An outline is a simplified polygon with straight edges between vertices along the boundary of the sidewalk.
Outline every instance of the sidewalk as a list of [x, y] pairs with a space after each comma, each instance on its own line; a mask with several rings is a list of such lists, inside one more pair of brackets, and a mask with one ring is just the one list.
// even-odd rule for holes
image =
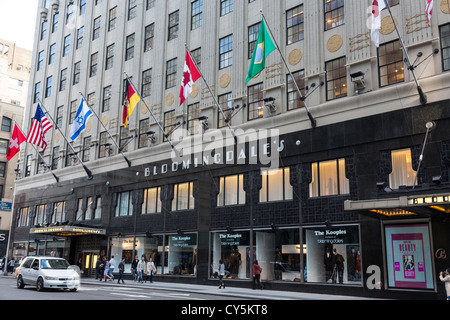
[[125, 284], [118, 284], [116, 280], [107, 282], [86, 278], [81, 278], [81, 285], [98, 285], [120, 287], [130, 287], [153, 290], [163, 290], [179, 292], [188, 292], [202, 294], [224, 296], [236, 298], [242, 298], [262, 300], [377, 300], [372, 298], [323, 294], [317, 294], [300, 292], [265, 290], [254, 290], [245, 288], [231, 287], [227, 287], [224, 289], [218, 289], [218, 286], [198, 285], [179, 283], [156, 282], [150, 283], [139, 283], [132, 280], [125, 281]]

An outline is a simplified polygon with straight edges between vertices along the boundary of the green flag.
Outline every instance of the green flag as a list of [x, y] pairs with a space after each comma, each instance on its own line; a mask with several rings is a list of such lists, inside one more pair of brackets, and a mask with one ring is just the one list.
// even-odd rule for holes
[[263, 18], [262, 20], [258, 37], [252, 57], [247, 77], [245, 84], [254, 78], [265, 69], [265, 65], [266, 59], [276, 48], [275, 44], [274, 44], [266, 27], [265, 21]]

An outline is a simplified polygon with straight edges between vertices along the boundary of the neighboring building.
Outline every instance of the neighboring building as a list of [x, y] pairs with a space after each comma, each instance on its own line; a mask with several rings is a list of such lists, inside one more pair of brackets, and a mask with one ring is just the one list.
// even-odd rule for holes
[[[450, 29], [448, 8], [436, 2], [431, 25], [426, 25], [424, 0], [391, 1], [392, 10], [412, 61], [421, 52], [415, 73], [428, 101], [421, 101], [412, 73], [407, 68], [397, 34], [387, 11], [383, 11], [380, 48], [373, 46], [367, 24], [371, 10], [371, 1], [232, 1], [190, 1], [189, 7], [174, 0], [42, 1], [37, 24], [26, 123], [30, 123], [39, 102], [67, 137], [83, 93], [102, 123], [92, 116], [84, 133], [72, 145], [85, 166], [81, 165], [59, 130], [47, 132], [48, 148], [43, 154], [47, 167], [29, 147], [21, 159], [21, 178], [16, 184], [14, 228], [12, 247], [14, 256], [53, 254], [68, 258], [73, 264], [81, 257], [85, 276], [93, 275], [97, 258], [110, 255], [126, 259], [128, 274], [134, 255], [154, 258], [160, 280], [214, 284], [219, 259], [224, 259], [230, 284], [248, 287], [254, 258], [261, 264], [266, 288], [368, 296], [441, 298], [444, 290], [436, 275], [449, 265], [450, 145]], [[313, 126], [278, 51], [271, 54], [266, 62], [266, 69], [246, 86], [245, 79], [261, 21], [261, 8], [304, 97], [317, 126]], [[179, 107], [179, 94], [187, 43], [216, 99], [211, 94], [202, 78], [195, 84], [189, 100]], [[126, 129], [121, 123], [126, 71], [145, 103], [139, 103]], [[237, 146], [214, 100], [218, 99], [239, 140]], [[333, 250], [344, 257], [343, 271], [333, 271]], [[425, 136], [427, 140], [423, 161], [419, 163]], [[121, 147], [121, 155], [108, 131]], [[88, 179], [87, 169], [91, 171], [94, 179]], [[372, 288], [382, 282], [381, 291]], [[182, 158], [170, 146], [172, 142]]]
[[16, 172], [19, 155], [7, 162], [6, 155], [15, 122], [22, 126], [25, 107], [27, 103], [28, 88], [31, 66], [31, 61], [32, 51], [17, 47], [16, 43], [0, 39], [0, 119], [1, 123], [0, 134], [0, 256], [4, 256], [6, 252], [7, 243], [11, 219], [14, 189], [14, 184], [17, 174]]

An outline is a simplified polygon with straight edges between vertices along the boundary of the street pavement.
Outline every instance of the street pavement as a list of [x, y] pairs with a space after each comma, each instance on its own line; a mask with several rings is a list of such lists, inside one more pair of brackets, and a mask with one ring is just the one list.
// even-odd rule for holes
[[125, 284], [118, 284], [116, 280], [107, 282], [86, 278], [82, 278], [81, 281], [82, 285], [122, 286], [143, 288], [147, 288], [150, 290], [160, 290], [180, 292], [188, 292], [202, 294], [233, 297], [237, 299], [242, 298], [260, 300], [284, 300], [282, 301], [294, 300], [376, 300], [372, 298], [339, 295], [319, 294], [286, 291], [268, 290], [254, 290], [250, 288], [241, 288], [228, 286], [224, 289], [220, 289], [216, 286], [178, 283], [159, 282], [155, 281], [152, 283], [139, 283], [132, 280], [125, 281]]

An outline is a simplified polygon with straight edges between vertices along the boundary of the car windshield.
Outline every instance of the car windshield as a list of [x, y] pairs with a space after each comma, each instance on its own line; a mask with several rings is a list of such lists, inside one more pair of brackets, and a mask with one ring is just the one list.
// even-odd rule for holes
[[65, 260], [61, 259], [42, 259], [41, 262], [41, 268], [44, 269], [52, 269], [65, 270], [69, 268], [70, 267], [69, 263]]

